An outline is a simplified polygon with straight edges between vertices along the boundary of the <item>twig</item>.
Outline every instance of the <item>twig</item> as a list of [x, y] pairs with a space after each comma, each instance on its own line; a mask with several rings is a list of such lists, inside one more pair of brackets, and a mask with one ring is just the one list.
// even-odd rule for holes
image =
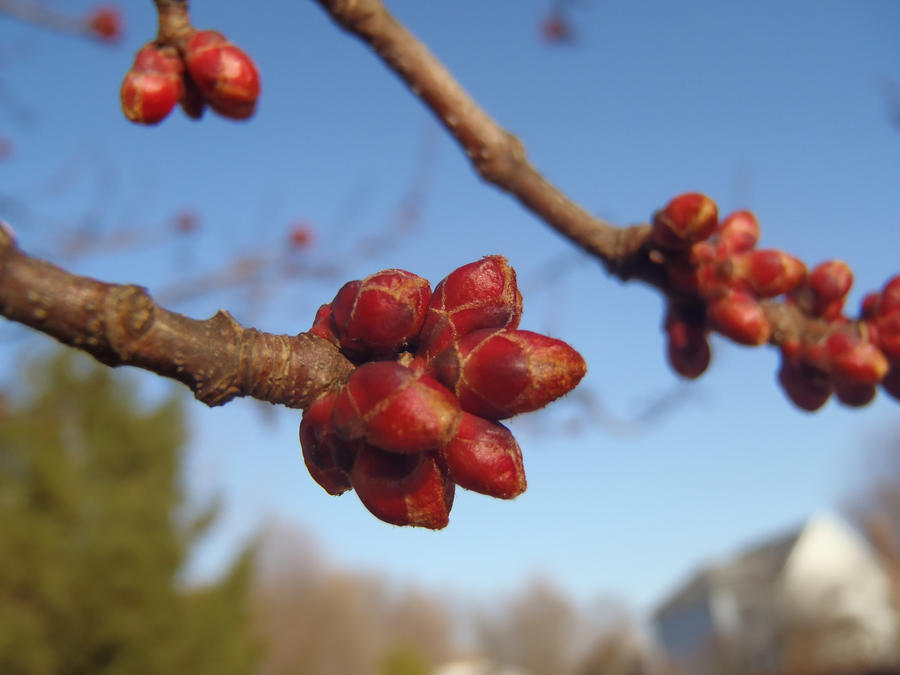
[[317, 0], [338, 24], [367, 43], [378, 55], [429, 107], [460, 144], [483, 179], [508, 192], [553, 228], [602, 261], [610, 271], [625, 278], [638, 277], [646, 255], [644, 249], [649, 233], [649, 225], [619, 228], [593, 216], [545, 179], [527, 160], [524, 147], [520, 140], [494, 122], [477, 104], [430, 51], [390, 14], [380, 0]]
[[0, 315], [29, 326], [88, 353], [107, 366], [132, 365], [181, 382], [190, 388], [197, 399], [213, 407], [242, 395], [295, 408], [304, 408], [321, 393], [333, 388], [348, 378], [353, 366], [329, 342], [305, 333], [294, 336], [275, 335], [243, 327], [224, 310], [207, 320], [195, 320], [159, 307], [143, 288], [133, 285], [109, 284], [71, 274], [51, 264], [25, 255], [15, 244], [9, 230], [0, 226]]

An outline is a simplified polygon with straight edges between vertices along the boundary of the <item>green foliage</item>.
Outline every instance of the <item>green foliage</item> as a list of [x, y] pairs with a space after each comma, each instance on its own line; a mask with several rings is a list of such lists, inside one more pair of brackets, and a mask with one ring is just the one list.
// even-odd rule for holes
[[380, 675], [429, 675], [431, 669], [428, 660], [422, 651], [411, 645], [400, 643], [390, 648], [383, 659], [380, 670]]
[[78, 360], [68, 353], [31, 366], [34, 393], [26, 404], [6, 412], [0, 426], [0, 670], [7, 675], [42, 673], [70, 674], [247, 673], [257, 655], [247, 627], [251, 556], [248, 552], [219, 583], [201, 589], [183, 588], [176, 578], [194, 542], [215, 519], [211, 511], [185, 524], [185, 498], [181, 490], [179, 471], [185, 428], [183, 409], [176, 397], [151, 410], [142, 410], [130, 388], [108, 368]]

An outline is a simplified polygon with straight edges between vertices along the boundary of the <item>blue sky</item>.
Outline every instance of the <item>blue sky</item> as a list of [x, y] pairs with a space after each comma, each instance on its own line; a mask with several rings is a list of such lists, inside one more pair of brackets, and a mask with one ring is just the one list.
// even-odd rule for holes
[[[193, 2], [196, 26], [219, 28], [255, 57], [262, 74], [263, 92], [258, 114], [251, 122], [189, 121], [177, 112], [157, 128], [139, 128], [123, 120], [117, 90], [134, 51], [155, 32], [152, 2], [127, 3], [125, 44], [110, 48], [0, 20], [0, 133], [13, 138], [16, 154], [0, 164], [0, 216], [14, 225], [25, 249], [100, 279], [143, 284], [162, 296], [175, 280], [193, 279], [256, 250], [282, 251], [286, 224], [301, 218], [316, 227], [316, 242], [295, 264], [339, 263], [343, 276], [292, 279], [267, 289], [210, 292], [172, 307], [199, 318], [225, 306], [241, 321], [274, 332], [300, 332], [343, 282], [388, 267], [404, 267], [436, 282], [453, 268], [487, 254], [505, 254], [517, 270], [525, 298], [524, 327], [567, 339], [590, 363], [582, 388], [603, 404], [603, 415], [571, 400], [510, 423], [526, 455], [528, 493], [509, 504], [459, 491], [448, 528], [438, 533], [390, 527], [372, 518], [352, 495], [330, 498], [305, 474], [297, 439], [298, 412], [238, 401], [215, 411], [191, 401], [193, 432], [186, 483], [197, 499], [220, 493], [225, 499], [224, 519], [197, 559], [194, 574], [214, 574], [241, 540], [270, 516], [292, 520], [313, 534], [337, 564], [375, 569], [424, 586], [480, 598], [513, 589], [534, 574], [544, 575], [582, 599], [613, 592], [643, 610], [703, 562], [796, 524], [815, 511], [838, 508], [865, 473], [865, 462], [900, 431], [899, 405], [883, 396], [862, 411], [830, 405], [813, 416], [794, 410], [775, 386], [776, 352], [716, 342], [713, 366], [696, 384], [682, 385], [665, 365], [660, 297], [641, 286], [620, 284], [501, 192], [482, 183], [420, 103], [360, 43], [339, 32], [314, 2]], [[900, 79], [900, 4], [893, 2], [585, 2], [572, 13], [579, 39], [571, 46], [549, 48], [539, 40], [537, 26], [550, 3], [545, 0], [427, 2], [399, 0], [388, 5], [442, 60], [495, 119], [522, 139], [534, 164], [587, 209], [621, 224], [640, 222], [680, 191], [705, 191], [722, 209], [752, 208], [763, 224], [762, 246], [783, 248], [812, 264], [835, 256], [847, 260], [857, 275], [849, 306], [900, 270], [900, 129], [890, 126], [882, 86]], [[80, 227], [102, 234], [133, 228], [148, 237], [139, 247], [69, 259], [59, 252], [59, 237]], [[419, 219], [401, 236], [389, 228], [416, 176], [426, 185]], [[178, 209], [197, 210], [202, 230], [189, 241], [160, 236]], [[367, 256], [356, 252], [359, 240], [387, 231], [394, 241]], [[675, 404], [644, 422], [641, 413], [663, 396]], [[141, 376], [150, 396], [161, 391], [153, 376]]]

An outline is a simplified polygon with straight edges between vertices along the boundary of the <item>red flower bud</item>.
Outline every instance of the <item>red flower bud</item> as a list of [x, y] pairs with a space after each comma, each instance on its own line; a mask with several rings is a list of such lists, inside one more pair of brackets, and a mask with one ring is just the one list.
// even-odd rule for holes
[[524, 471], [522, 453], [511, 432], [501, 424], [464, 412], [457, 433], [442, 451], [450, 476], [460, 487], [491, 496], [505, 499], [514, 498], [526, 490], [526, 479]]
[[317, 312], [312, 326], [308, 332], [329, 342], [338, 347], [340, 346], [340, 342], [334, 330], [334, 326], [331, 309], [331, 304], [325, 304], [320, 306]]
[[125, 115], [130, 121], [143, 124], [156, 124], [163, 120], [175, 106], [182, 94], [182, 64], [175, 51], [168, 48], [159, 48], [151, 42], [138, 51], [133, 65], [124, 78], [120, 93], [122, 109]]
[[822, 307], [838, 300], [843, 300], [853, 283], [853, 274], [851, 268], [842, 260], [832, 260], [821, 263], [813, 269], [808, 278], [808, 285], [814, 292], [818, 301], [817, 306]]
[[206, 108], [207, 101], [203, 93], [194, 81], [189, 72], [185, 70], [182, 75], [183, 92], [179, 102], [184, 113], [190, 118], [196, 120], [201, 118]]
[[196, 32], [187, 39], [184, 45], [184, 59], [191, 76], [213, 109], [221, 115], [236, 119], [245, 119], [253, 114], [260, 91], [260, 80], [255, 64], [247, 54], [227, 40], [222, 34], [216, 31], [207, 30]]
[[720, 333], [743, 345], [756, 346], [766, 343], [771, 335], [771, 327], [766, 317], [762, 307], [753, 296], [748, 293], [734, 289], [730, 289], [725, 294], [708, 303], [707, 311], [711, 326]]
[[522, 297], [517, 287], [515, 272], [503, 256], [493, 255], [457, 268], [438, 284], [430, 300], [420, 338], [420, 352], [429, 357], [441, 352], [464, 335], [479, 329], [496, 328], [517, 329], [522, 312]]
[[882, 313], [874, 322], [877, 329], [877, 334], [878, 344], [890, 360], [895, 363], [900, 363], [900, 309]]
[[313, 402], [304, 413], [300, 426], [300, 439], [304, 460], [311, 477], [331, 495], [339, 495], [351, 488], [349, 478], [338, 466], [332, 453], [329, 425], [329, 421], [336, 396], [336, 393], [329, 393]]
[[766, 298], [774, 297], [790, 291], [797, 287], [806, 275], [806, 267], [802, 261], [779, 250], [752, 250], [740, 259], [741, 275], [759, 297]]
[[716, 228], [718, 215], [715, 202], [705, 195], [696, 193], [686, 193], [675, 198], [664, 208], [654, 214], [652, 237], [656, 244], [662, 248], [675, 251], [687, 249], [694, 243], [708, 238]]
[[878, 292], [871, 292], [864, 297], [861, 306], [861, 310], [860, 314], [862, 319], [874, 319], [881, 312], [882, 294]]
[[880, 384], [884, 391], [897, 400], [900, 401], [900, 364], [894, 364], [890, 371], [885, 377]]
[[487, 419], [496, 420], [539, 409], [573, 389], [586, 373], [586, 364], [581, 355], [566, 343], [553, 338], [528, 331], [503, 329], [484, 329], [468, 334], [433, 360], [431, 368], [439, 380], [455, 391], [463, 410]]
[[861, 340], [858, 336], [843, 330], [837, 330], [829, 335], [825, 342], [829, 371], [839, 378], [857, 384], [874, 384], [880, 381], [887, 373], [889, 369], [889, 364], [883, 353], [876, 346], [869, 342]]
[[685, 378], [694, 379], [700, 376], [707, 368], [711, 360], [711, 354], [704, 317], [700, 316], [692, 317], [670, 307], [665, 324], [665, 329], [668, 336], [667, 347], [667, 353], [670, 364], [677, 373]]
[[831, 387], [827, 374], [804, 363], [783, 360], [778, 376], [779, 381], [789, 399], [797, 406], [805, 411], [812, 412], [822, 407], [827, 401], [831, 394]]
[[400, 351], [416, 338], [424, 323], [426, 308], [431, 295], [429, 283], [424, 279], [404, 270], [391, 269], [374, 274], [361, 281], [350, 281], [342, 287], [331, 304], [336, 331], [343, 348], [352, 354], [366, 356], [391, 355]]
[[121, 13], [117, 6], [111, 5], [99, 5], [91, 10], [87, 17], [87, 25], [88, 29], [94, 36], [103, 41], [111, 42], [115, 42], [121, 39], [123, 30]]
[[896, 310], [900, 310], [900, 274], [888, 280], [885, 285], [882, 292], [882, 303], [881, 312], [886, 313], [891, 312]]
[[871, 384], [863, 384], [840, 381], [834, 383], [834, 391], [835, 395], [842, 404], [851, 407], [861, 407], [870, 403], [875, 397], [877, 393], [877, 389], [875, 385]]
[[360, 450], [350, 474], [351, 483], [361, 501], [370, 512], [382, 521], [401, 526], [413, 526], [438, 529], [447, 526], [456, 486], [431, 454], [407, 455], [392, 453], [367, 445]]
[[759, 239], [760, 229], [758, 222], [754, 214], [749, 211], [743, 210], [732, 213], [721, 222], [717, 230], [717, 252], [721, 255], [727, 257], [746, 252], [753, 248]]
[[330, 422], [337, 436], [345, 440], [364, 439], [375, 446], [396, 453], [418, 453], [439, 448], [447, 443], [456, 431], [461, 414], [459, 405], [452, 393], [437, 381], [426, 375], [418, 375], [410, 369], [395, 362], [382, 361], [365, 363], [354, 371], [336, 399]]

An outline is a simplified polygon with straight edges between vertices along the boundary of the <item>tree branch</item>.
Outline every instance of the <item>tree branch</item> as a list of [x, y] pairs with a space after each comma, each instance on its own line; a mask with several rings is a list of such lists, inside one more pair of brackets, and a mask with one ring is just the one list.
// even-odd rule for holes
[[0, 226], [0, 315], [29, 326], [88, 353], [108, 366], [131, 365], [180, 381], [191, 389], [197, 399], [213, 407], [242, 395], [295, 408], [304, 408], [322, 393], [345, 381], [354, 367], [331, 343], [305, 332], [295, 336], [269, 334], [243, 327], [223, 309], [208, 320], [195, 320], [159, 307], [141, 286], [108, 284], [67, 272], [47, 262], [30, 257], [17, 248], [8, 228]]
[[[498, 125], [465, 91], [443, 64], [414, 36], [389, 13], [381, 0], [316, 0], [338, 25], [367, 44], [423, 101], [458, 142], [481, 177], [510, 194], [552, 228], [601, 261], [609, 272], [624, 280], [636, 279], [655, 287], [668, 296], [677, 296], [666, 274], [667, 254], [650, 241], [651, 227], [646, 224], [618, 227], [593, 216], [548, 181], [527, 160], [524, 146], [518, 138]], [[770, 344], [781, 346], [786, 340], [800, 338], [814, 343], [827, 334], [829, 323], [806, 314], [788, 302], [765, 301], [761, 303], [772, 330]]]
[[623, 278], [641, 277], [650, 282], [656, 276], [649, 272], [646, 257], [646, 244], [651, 229], [647, 225], [619, 228], [593, 216], [544, 178], [527, 160], [524, 147], [520, 140], [494, 122], [465, 91], [433, 54], [389, 13], [380, 0], [317, 0], [339, 25], [368, 44], [378, 55], [429, 107], [461, 146], [482, 178], [509, 193], [554, 229], [603, 262], [609, 271]]

